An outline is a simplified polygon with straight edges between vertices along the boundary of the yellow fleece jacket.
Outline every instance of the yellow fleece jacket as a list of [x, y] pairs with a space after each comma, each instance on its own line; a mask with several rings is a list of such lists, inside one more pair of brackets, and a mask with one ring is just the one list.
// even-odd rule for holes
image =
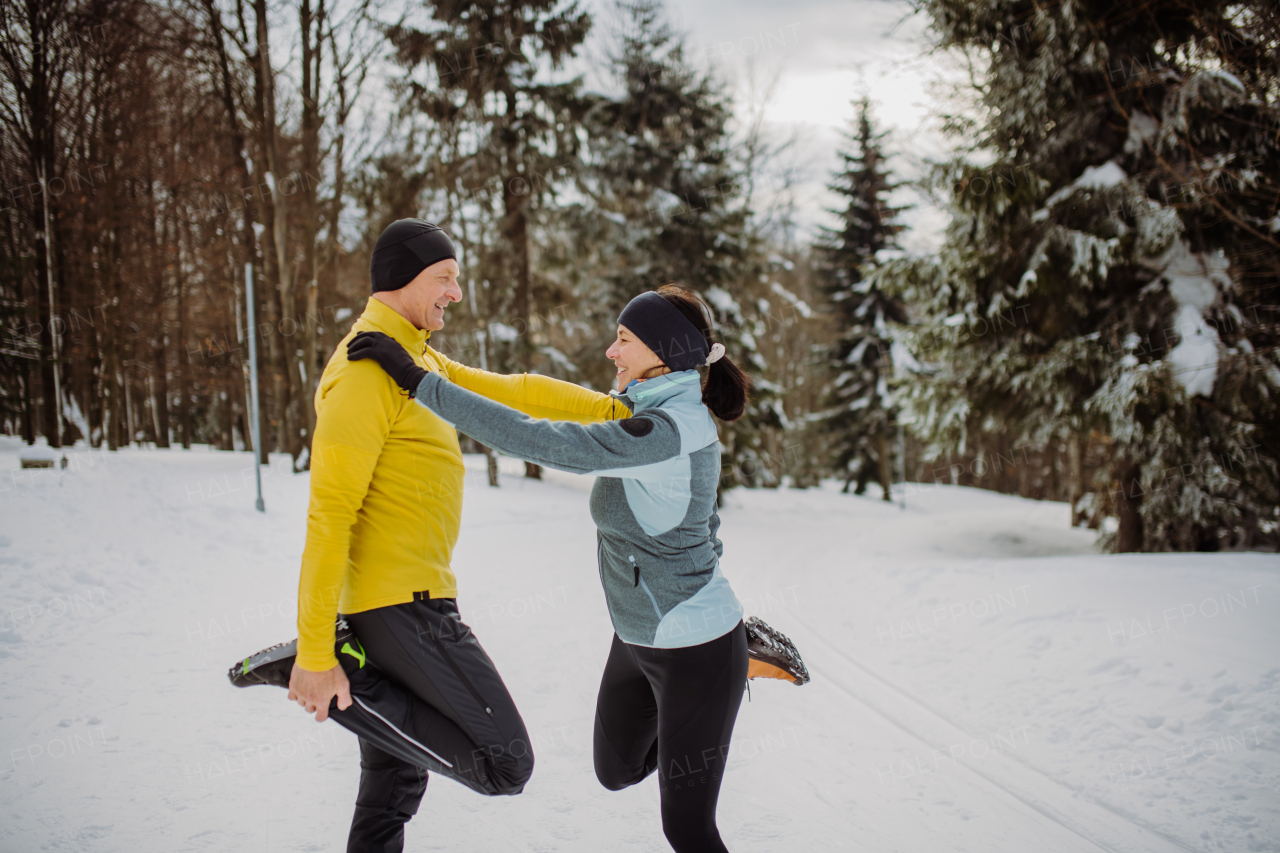
[[456, 580], [450, 564], [460, 525], [464, 468], [456, 430], [402, 391], [374, 360], [347, 361], [347, 342], [359, 331], [382, 331], [401, 343], [422, 367], [439, 373], [458, 385], [534, 417], [588, 423], [630, 416], [630, 411], [613, 397], [540, 375], [497, 375], [458, 364], [427, 346], [428, 335], [385, 304], [370, 297], [364, 312], [330, 358], [315, 394], [316, 428], [311, 450], [311, 480], [306, 542], [300, 570], [297, 665], [309, 671], [324, 671], [338, 664], [333, 650], [336, 613], [354, 613], [411, 601], [415, 592], [427, 591], [431, 598], [456, 597]]

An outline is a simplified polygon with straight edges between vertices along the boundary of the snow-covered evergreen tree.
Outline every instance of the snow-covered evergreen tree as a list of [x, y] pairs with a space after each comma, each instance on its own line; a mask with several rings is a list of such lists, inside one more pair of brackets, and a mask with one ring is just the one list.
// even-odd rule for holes
[[[741, 369], [751, 377], [753, 387], [743, 418], [728, 424], [719, 424], [720, 439], [724, 449], [720, 492], [739, 486], [772, 488], [780, 484], [780, 472], [783, 461], [770, 452], [769, 431], [785, 431], [789, 426], [781, 404], [781, 389], [767, 377], [768, 366], [760, 350], [758, 339], [768, 333], [768, 304], [757, 299], [737, 298], [723, 286], [715, 285], [702, 291], [703, 298], [714, 311], [714, 336], [724, 344]], [[758, 256], [748, 268], [763, 269]]]
[[1186, 550], [1277, 545], [1280, 372], [1276, 350], [1280, 276], [1280, 122], [1275, 79], [1278, 51], [1273, 3], [1149, 2], [1136, 6], [1074, 0], [1045, 5], [997, 0], [931, 0], [925, 3], [942, 48], [965, 52], [976, 70], [978, 119], [952, 118], [951, 129], [973, 141], [968, 156], [940, 167], [938, 177], [953, 189], [953, 220], [939, 256], [893, 263], [876, 278], [906, 299], [919, 322], [906, 341], [935, 371], [910, 387], [917, 432], [962, 452], [969, 434], [998, 428], [1026, 443], [1041, 445], [1052, 437], [1088, 435], [1111, 450], [1110, 481], [1092, 484], [1093, 500], [1119, 523], [1103, 544], [1113, 550]]
[[767, 262], [746, 234], [747, 217], [730, 148], [731, 102], [714, 78], [693, 68], [685, 55], [683, 38], [669, 25], [660, 0], [622, 0], [616, 5], [620, 26], [612, 60], [618, 95], [598, 100], [587, 116], [593, 167], [584, 184], [599, 212], [591, 227], [605, 229], [606, 248], [600, 253], [608, 311], [600, 318], [604, 329], [611, 332], [613, 319], [631, 297], [669, 282], [681, 283], [698, 293], [715, 312], [714, 334], [757, 387], [741, 420], [719, 426], [725, 450], [721, 489], [742, 485], [776, 485], [776, 476], [765, 451], [761, 430], [782, 425], [777, 390], [764, 376], [767, 368], [754, 338], [766, 328], [756, 294]]
[[855, 494], [864, 494], [869, 479], [879, 480], [884, 501], [890, 500], [891, 439], [896, 426], [896, 409], [888, 384], [891, 373], [889, 322], [903, 322], [906, 318], [900, 304], [864, 276], [864, 268], [875, 266], [880, 252], [900, 249], [894, 238], [904, 227], [896, 221], [901, 209], [888, 205], [888, 196], [897, 185], [891, 181], [883, 150], [884, 132], [875, 132], [868, 99], [861, 100], [854, 132], [846, 135], [848, 147], [840, 153], [842, 166], [828, 187], [845, 201], [844, 209], [832, 211], [839, 218], [840, 228], [826, 230], [819, 248], [824, 260], [819, 273], [836, 330], [827, 368], [830, 374], [825, 411], [814, 426], [827, 437], [832, 472], [844, 481], [844, 491], [856, 480]]

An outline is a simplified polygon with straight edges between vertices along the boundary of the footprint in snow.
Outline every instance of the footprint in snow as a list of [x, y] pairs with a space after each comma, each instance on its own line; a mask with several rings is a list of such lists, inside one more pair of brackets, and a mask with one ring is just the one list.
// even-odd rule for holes
[[1213, 691], [1207, 698], [1209, 702], [1214, 703], [1221, 701], [1227, 697], [1237, 694], [1241, 692], [1237, 686], [1233, 684], [1224, 684]]

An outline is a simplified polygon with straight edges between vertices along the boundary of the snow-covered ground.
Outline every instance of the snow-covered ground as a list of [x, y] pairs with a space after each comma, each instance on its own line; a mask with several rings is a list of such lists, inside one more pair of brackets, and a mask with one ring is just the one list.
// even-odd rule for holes
[[[814, 676], [809, 686], [757, 682], [739, 717], [718, 821], [734, 851], [1280, 851], [1280, 556], [1260, 554], [1099, 556], [1089, 531], [1068, 529], [1066, 507], [958, 487], [910, 487], [905, 508], [828, 491], [735, 492], [723, 513], [724, 569], [747, 607], [796, 639]], [[16, 440], [0, 443], [0, 851], [342, 851], [358, 777], [356, 739], [332, 722], [317, 725], [275, 688], [232, 689], [224, 677], [230, 663], [291, 636], [309, 478], [288, 475], [286, 457], [264, 473], [267, 514], [253, 511], [250, 455], [207, 451], [70, 451], [67, 469], [19, 471]], [[490, 800], [436, 778], [408, 832], [407, 850], [663, 852], [654, 779], [622, 793], [607, 793], [593, 778], [590, 747], [594, 697], [612, 633], [596, 575], [586, 479], [553, 473], [542, 483], [504, 475], [502, 489], [487, 488], [479, 458], [469, 460], [463, 534], [456, 555], [462, 611], [503, 673], [534, 738], [538, 766], [524, 795]]]

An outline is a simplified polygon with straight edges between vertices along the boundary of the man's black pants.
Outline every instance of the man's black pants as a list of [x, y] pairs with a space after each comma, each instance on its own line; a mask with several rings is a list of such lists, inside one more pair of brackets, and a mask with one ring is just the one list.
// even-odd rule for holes
[[608, 790], [618, 790], [639, 782], [658, 769], [663, 831], [676, 853], [722, 853], [726, 850], [717, 830], [715, 812], [732, 733], [746, 683], [748, 664], [746, 630], [741, 623], [721, 638], [687, 648], [658, 649], [626, 644], [615, 634], [598, 695], [594, 735], [594, 760], [597, 777]]
[[351, 683], [353, 706], [341, 712], [331, 703], [331, 716], [360, 735], [361, 779], [347, 853], [397, 853], [403, 849], [403, 826], [416, 812], [425, 790], [429, 768], [486, 795], [518, 794], [534, 768], [531, 744], [523, 722], [494, 665], [458, 613], [455, 599], [424, 599], [343, 616], [354, 631], [361, 648], [338, 655]]

